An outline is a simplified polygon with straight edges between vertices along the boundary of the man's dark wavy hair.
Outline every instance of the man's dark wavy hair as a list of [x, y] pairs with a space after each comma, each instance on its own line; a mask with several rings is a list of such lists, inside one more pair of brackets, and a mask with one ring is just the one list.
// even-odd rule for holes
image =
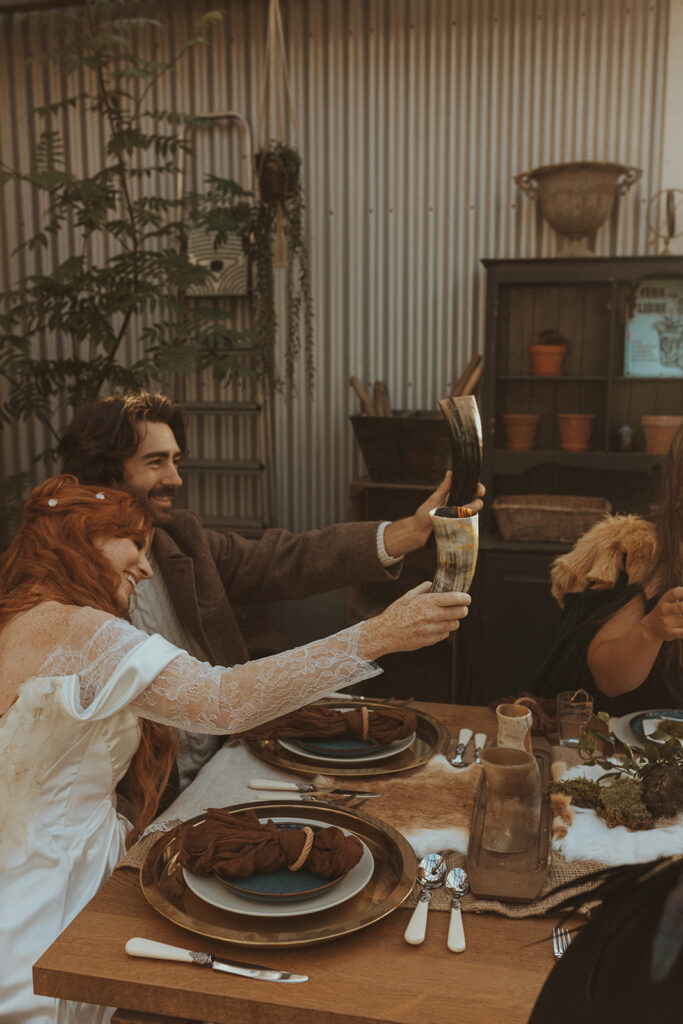
[[62, 462], [62, 472], [74, 474], [82, 484], [110, 486], [122, 483], [124, 478], [123, 462], [135, 454], [140, 440], [135, 425], [140, 422], [159, 422], [168, 424], [183, 455], [187, 448], [187, 417], [182, 407], [163, 394], [142, 391], [134, 394], [118, 394], [94, 400], [79, 409], [61, 437], [58, 448]]

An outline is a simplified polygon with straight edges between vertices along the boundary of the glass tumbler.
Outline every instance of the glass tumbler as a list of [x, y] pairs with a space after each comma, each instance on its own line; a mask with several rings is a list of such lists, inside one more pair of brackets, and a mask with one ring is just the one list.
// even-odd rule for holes
[[582, 736], [592, 719], [593, 715], [593, 698], [584, 690], [559, 692], [556, 697], [557, 721], [560, 745], [568, 747], [577, 748]]
[[486, 798], [485, 815], [481, 841], [481, 845], [484, 849], [498, 853], [519, 853], [534, 847], [538, 843], [541, 809], [541, 784], [540, 773], [535, 756], [526, 751], [510, 747], [498, 747], [481, 750], [481, 761], [485, 774]]

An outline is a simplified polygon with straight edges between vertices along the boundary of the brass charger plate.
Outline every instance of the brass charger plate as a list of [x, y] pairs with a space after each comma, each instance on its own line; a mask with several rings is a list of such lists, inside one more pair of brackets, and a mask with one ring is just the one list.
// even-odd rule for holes
[[[387, 824], [365, 813], [324, 804], [306, 804], [306, 816], [325, 825], [334, 825], [356, 834], [366, 843], [374, 858], [374, 867], [371, 879], [359, 893], [338, 906], [300, 917], [247, 917], [211, 906], [193, 894], [186, 886], [178, 856], [178, 827], [163, 835], [149, 851], [140, 872], [141, 889], [146, 899], [157, 912], [177, 925], [202, 936], [244, 946], [263, 947], [282, 947], [314, 944], [347, 935], [370, 925], [391, 913], [405, 901], [413, 887], [417, 869], [417, 859], [411, 846], [400, 833]], [[253, 809], [262, 817], [302, 813], [301, 801], [249, 801], [229, 808], [231, 812]], [[205, 814], [192, 818], [189, 824], [203, 822]]]
[[[345, 758], [346, 767], [324, 761], [316, 762], [309, 753], [305, 759], [285, 750], [276, 740], [246, 741], [253, 752], [263, 760], [282, 768], [302, 774], [325, 775], [337, 777], [350, 776], [374, 776], [413, 769], [426, 763], [437, 754], [446, 754], [450, 743], [450, 735], [446, 727], [436, 719], [419, 709], [411, 708], [417, 718], [415, 739], [406, 750], [372, 765], [365, 764], [354, 766]], [[386, 703], [379, 699], [375, 701], [365, 699], [361, 701], [350, 699], [343, 701], [343, 708], [366, 707], [370, 710], [397, 710], [395, 705]], [[327, 698], [316, 703], [322, 707], [341, 708], [339, 699]]]

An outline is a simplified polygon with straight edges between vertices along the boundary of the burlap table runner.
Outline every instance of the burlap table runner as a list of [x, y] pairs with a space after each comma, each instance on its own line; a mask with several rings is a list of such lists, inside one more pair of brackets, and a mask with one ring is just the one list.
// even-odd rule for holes
[[[433, 850], [448, 850], [447, 867], [464, 866], [471, 820], [482, 768], [475, 765], [461, 771], [454, 770], [441, 755], [422, 767], [408, 773], [354, 780], [353, 789], [382, 790], [383, 796], [378, 800], [367, 800], [362, 810], [385, 821], [407, 837], [419, 857]], [[245, 786], [249, 777], [267, 774], [264, 764], [247, 747], [229, 749], [223, 748], [202, 771], [196, 780], [167, 811], [167, 817], [155, 823], [116, 866], [139, 870], [149, 851], [160, 835], [210, 806], [225, 806], [257, 798], [272, 798], [278, 794], [253, 792]], [[565, 882], [576, 880], [574, 891], [588, 891], [590, 886], [581, 883], [582, 877], [604, 866], [595, 861], [587, 860], [568, 863], [553, 852], [548, 877], [539, 898], [531, 904], [513, 904], [475, 898], [470, 894], [463, 898], [462, 909], [466, 912], [489, 911], [516, 918], [543, 914], [558, 904], [568, 894], [548, 895], [552, 889]], [[446, 911], [450, 910], [450, 898], [444, 888], [433, 891], [431, 904], [434, 909]], [[557, 746], [552, 752], [554, 760], [569, 765], [579, 762], [576, 752]], [[410, 909], [416, 904], [417, 886], [403, 907]], [[316, 783], [338, 785], [339, 780], [315, 778]], [[282, 777], [282, 772], [269, 770], [273, 777]], [[282, 794], [286, 799], [295, 794]]]

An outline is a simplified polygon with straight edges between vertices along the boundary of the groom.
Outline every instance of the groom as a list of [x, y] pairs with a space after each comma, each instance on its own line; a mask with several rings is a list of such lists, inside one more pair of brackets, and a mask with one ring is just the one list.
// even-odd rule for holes
[[[296, 535], [277, 528], [265, 530], [259, 539], [247, 539], [232, 531], [221, 532], [205, 529], [193, 511], [173, 508], [174, 497], [182, 484], [179, 468], [187, 447], [187, 421], [182, 407], [163, 394], [143, 392], [100, 398], [79, 409], [63, 434], [59, 445], [63, 472], [74, 473], [82, 483], [109, 486], [123, 486], [145, 502], [153, 513], [156, 527], [150, 559], [155, 576], [136, 587], [136, 606], [130, 610], [133, 623], [149, 633], [158, 633], [201, 660], [228, 666], [247, 661], [249, 654], [233, 606], [297, 598], [337, 588], [393, 578], [400, 572], [403, 555], [424, 545], [431, 532], [430, 509], [446, 502], [450, 483], [449, 475], [412, 516], [390, 523], [345, 523]], [[182, 744], [179, 759], [181, 785], [186, 784], [217, 746], [217, 738], [190, 733]], [[477, 497], [471, 507], [480, 508], [482, 503]]]

